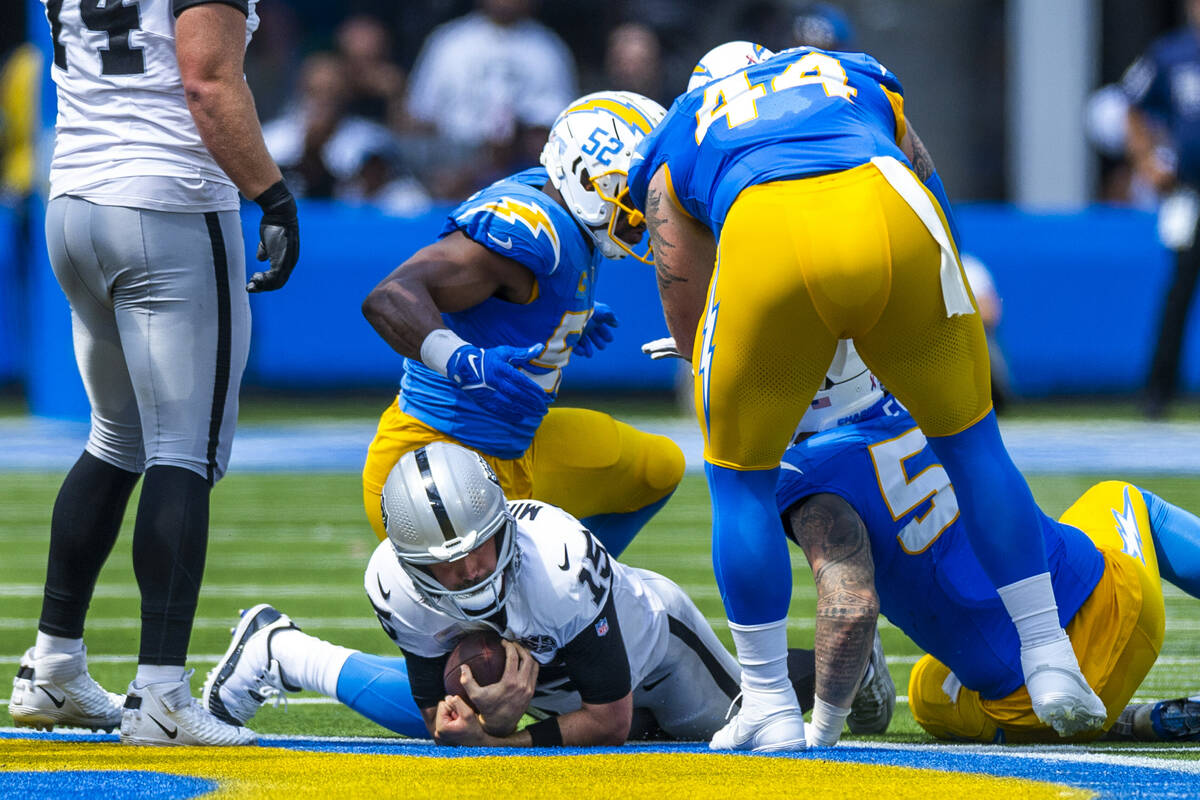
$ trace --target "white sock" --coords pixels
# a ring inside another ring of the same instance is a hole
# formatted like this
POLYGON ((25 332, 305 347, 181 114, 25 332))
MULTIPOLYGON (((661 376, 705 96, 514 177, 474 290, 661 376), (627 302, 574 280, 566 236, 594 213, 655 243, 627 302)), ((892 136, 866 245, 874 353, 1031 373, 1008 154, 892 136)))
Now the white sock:
POLYGON ((61 637, 47 634, 39 630, 36 635, 34 658, 41 659, 48 656, 61 654, 66 655, 74 655, 82 651, 84 647, 82 638, 73 638, 61 637))
POLYGON ((274 634, 271 640, 271 654, 279 663, 286 683, 336 699, 338 678, 346 660, 358 651, 332 644, 296 629, 284 629, 274 634))
POLYGON ((138 664, 134 682, 134 688, 143 688, 148 685, 156 683, 177 683, 184 679, 185 668, 181 666, 138 664))
POLYGON ((1057 606, 1049 573, 1045 572, 1001 587, 997 591, 1016 627, 1022 648, 1026 649, 1059 641, 1067 637, 1059 621, 1057 606))
POLYGON ((740 625, 730 621, 729 626, 734 641, 741 670, 742 713, 752 718, 790 707, 799 708, 794 690, 788 678, 787 667, 787 618, 773 622, 756 625, 740 625))

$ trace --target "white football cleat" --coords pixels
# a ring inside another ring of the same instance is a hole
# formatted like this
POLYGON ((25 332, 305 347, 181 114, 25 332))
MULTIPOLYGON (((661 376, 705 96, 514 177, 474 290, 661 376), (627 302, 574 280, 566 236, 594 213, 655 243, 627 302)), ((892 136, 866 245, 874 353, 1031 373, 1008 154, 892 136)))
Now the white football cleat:
POLYGON ((230 724, 244 725, 269 698, 281 698, 286 691, 297 692, 299 687, 287 685, 278 662, 271 655, 271 638, 281 630, 300 630, 289 617, 266 604, 259 604, 243 613, 232 633, 232 641, 227 651, 208 674, 202 693, 202 701, 205 708, 218 718, 230 724))
POLYGON ((256 744, 257 734, 245 727, 227 724, 206 711, 190 692, 190 678, 193 672, 189 670, 181 681, 154 683, 140 688, 130 685, 121 722, 120 740, 123 744, 142 745, 193 745, 226 746, 256 744))
POLYGON ((896 691, 893 679, 888 669, 878 629, 876 629, 872 654, 868 666, 867 672, 852 702, 850 713, 846 721, 850 732, 854 734, 885 734, 893 715, 896 701, 896 691))
POLYGON ((51 730, 57 725, 111 731, 121 724, 123 696, 105 691, 87 672, 86 649, 74 654, 54 654, 38 659, 34 658, 34 648, 29 648, 21 658, 8 709, 17 726, 51 730))
POLYGON ((806 746, 803 715, 798 707, 788 707, 748 721, 741 711, 722 728, 714 734, 709 744, 710 750, 730 750, 760 752, 779 752, 805 750, 806 746))
POLYGON ((1083 677, 1069 640, 1065 636, 1058 641, 1021 650, 1021 664, 1034 713, 1044 723, 1050 726, 1062 737, 1069 737, 1076 734, 1101 728, 1107 719, 1107 709, 1083 677))

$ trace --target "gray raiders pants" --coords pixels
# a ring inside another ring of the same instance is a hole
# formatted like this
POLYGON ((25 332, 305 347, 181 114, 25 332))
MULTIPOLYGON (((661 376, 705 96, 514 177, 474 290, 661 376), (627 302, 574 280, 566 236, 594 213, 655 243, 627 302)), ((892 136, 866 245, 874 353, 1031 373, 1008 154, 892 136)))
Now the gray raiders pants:
POLYGON ((245 282, 245 258, 238 212, 173 213, 100 205, 75 197, 59 196, 48 204, 45 231, 52 268, 71 306, 75 355, 92 410, 87 452, 130 473, 160 464, 187 468, 214 484, 225 472, 236 424, 240 381, 247 360, 251 325, 245 282))
MULTIPOLYGON (((662 603, 667 617, 666 646, 664 655, 632 691, 633 708, 650 710, 663 731, 676 740, 691 741, 708 741, 725 723, 730 706, 740 691, 740 665, 722 644, 701 612, 681 588, 668 578, 644 569, 637 569, 640 578, 662 603)), ((579 709, 582 701, 578 692, 559 690, 549 687, 531 701, 531 715, 562 714, 579 709)))

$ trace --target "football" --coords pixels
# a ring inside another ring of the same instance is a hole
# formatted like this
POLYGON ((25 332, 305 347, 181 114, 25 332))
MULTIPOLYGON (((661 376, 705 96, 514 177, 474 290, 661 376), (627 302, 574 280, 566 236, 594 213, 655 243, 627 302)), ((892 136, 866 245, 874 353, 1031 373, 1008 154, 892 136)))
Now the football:
POLYGON ((482 686, 497 682, 503 676, 506 662, 506 653, 502 645, 502 637, 491 631, 478 631, 469 634, 458 643, 450 655, 443 673, 444 688, 448 695, 458 695, 471 706, 470 700, 460 681, 460 668, 463 664, 469 666, 476 683, 482 686))

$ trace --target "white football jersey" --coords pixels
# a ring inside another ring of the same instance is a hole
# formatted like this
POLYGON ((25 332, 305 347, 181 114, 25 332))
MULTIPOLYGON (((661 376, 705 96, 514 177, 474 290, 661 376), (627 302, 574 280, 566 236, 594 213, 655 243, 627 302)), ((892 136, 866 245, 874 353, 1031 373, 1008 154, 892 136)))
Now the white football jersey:
MULTIPOLYGON (((237 209, 237 190, 205 148, 189 111, 176 58, 174 0, 43 0, 54 43, 52 75, 57 87, 56 141, 50 176, 50 197, 69 193, 98 202, 174 211, 182 204, 195 211, 237 209)), ((247 0, 246 44, 259 24, 255 0, 247 0)))
MULTIPOLYGON (((507 504, 517 518, 516 557, 519 561, 505 608, 507 624, 502 637, 522 643, 542 666, 551 663, 561 648, 592 624, 600 635, 610 627, 608 619, 598 619, 611 591, 629 661, 633 687, 638 685, 666 655, 669 635, 667 612, 662 600, 641 577, 643 571, 614 562, 580 522, 564 510, 538 501, 520 500, 507 504)), ((486 623, 462 621, 425 602, 400 564, 389 541, 383 541, 372 554, 365 577, 366 590, 381 619, 382 625, 399 647, 417 656, 436 658, 450 652, 464 633, 490 627, 486 623)))

